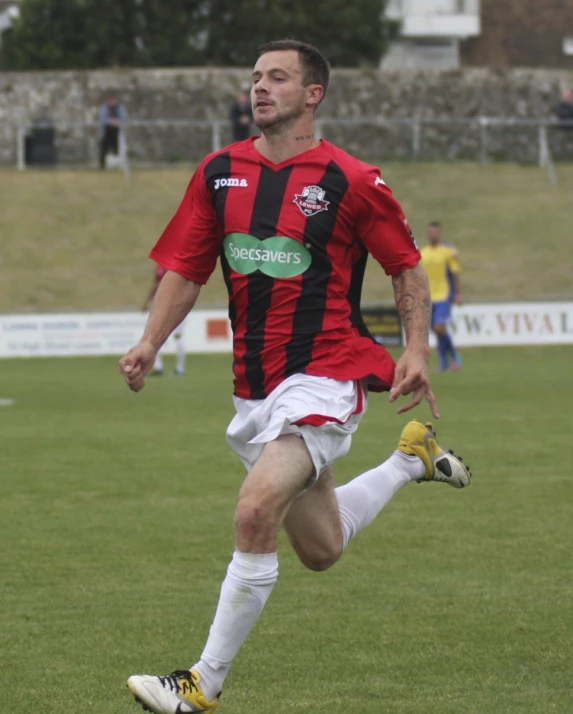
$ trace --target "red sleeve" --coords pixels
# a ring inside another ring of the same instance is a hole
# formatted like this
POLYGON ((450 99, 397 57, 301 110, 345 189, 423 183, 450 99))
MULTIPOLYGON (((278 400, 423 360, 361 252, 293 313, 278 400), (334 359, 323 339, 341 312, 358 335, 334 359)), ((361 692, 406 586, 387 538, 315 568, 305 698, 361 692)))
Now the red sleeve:
POLYGON ((374 167, 367 167, 354 182, 354 203, 357 217, 357 232, 367 250, 381 265, 388 275, 394 276, 405 270, 416 266, 421 257, 408 223, 400 205, 389 188, 382 179, 379 170, 374 167))
POLYGON ((221 248, 222 240, 222 231, 205 182, 202 166, 197 169, 191 180, 180 205, 151 252, 150 257, 166 269, 178 273, 187 279, 205 285, 215 268, 221 248))

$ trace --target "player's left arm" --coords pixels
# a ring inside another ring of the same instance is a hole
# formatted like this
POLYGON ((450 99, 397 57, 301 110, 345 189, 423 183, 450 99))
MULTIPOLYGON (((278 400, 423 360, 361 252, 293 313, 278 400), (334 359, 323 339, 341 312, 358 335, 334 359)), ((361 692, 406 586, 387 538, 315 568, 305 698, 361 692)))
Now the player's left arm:
POLYGON ((366 248, 392 278, 395 300, 406 337, 406 348, 396 365, 394 381, 388 398, 392 403, 401 396, 411 395, 411 399, 397 410, 402 413, 418 405, 425 398, 429 401, 433 416, 439 418, 437 403, 430 384, 428 372, 431 307, 430 291, 426 273, 420 263, 420 254, 402 208, 376 169, 372 168, 360 177, 354 193, 358 218, 357 225, 358 233, 366 248))

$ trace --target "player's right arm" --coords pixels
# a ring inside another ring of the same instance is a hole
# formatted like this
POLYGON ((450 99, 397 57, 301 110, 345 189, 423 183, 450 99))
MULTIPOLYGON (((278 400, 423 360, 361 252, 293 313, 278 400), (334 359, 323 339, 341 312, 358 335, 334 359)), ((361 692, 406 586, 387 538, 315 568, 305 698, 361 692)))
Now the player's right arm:
POLYGON ((154 279, 152 284, 147 294, 142 307, 142 312, 147 312, 149 309, 152 303, 158 288, 158 284, 156 280, 154 274, 154 279))
POLYGON ((128 352, 119 362, 120 372, 131 390, 137 392, 145 386, 145 377, 153 366, 157 353, 172 332, 184 319, 195 304, 200 292, 201 285, 185 278, 174 272, 168 271, 162 280, 154 297, 152 310, 143 335, 139 343, 128 352))
POLYGON ((192 179, 177 211, 149 256, 167 271, 161 281, 153 300, 152 310, 142 338, 120 361, 118 368, 131 390, 140 391, 145 383, 145 376, 151 369, 158 351, 173 331, 183 320, 195 304, 201 288, 207 281, 214 269, 221 249, 222 233, 206 184, 203 169, 199 167, 192 179))

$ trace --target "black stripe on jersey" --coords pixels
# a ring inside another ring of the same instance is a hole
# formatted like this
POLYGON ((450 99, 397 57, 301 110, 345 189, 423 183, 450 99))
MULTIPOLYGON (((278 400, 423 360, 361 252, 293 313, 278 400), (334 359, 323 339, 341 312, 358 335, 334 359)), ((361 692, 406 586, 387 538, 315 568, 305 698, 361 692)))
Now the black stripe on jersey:
POLYGON ((361 336, 365 337, 369 337, 373 339, 364 322, 361 311, 361 297, 363 280, 368 256, 368 252, 363 248, 363 253, 353 266, 352 271, 351 280, 347 296, 348 301, 351 309, 350 320, 353 327, 357 328, 361 336))
MULTIPOLYGON (((245 376, 250 386, 252 399, 261 399, 265 397, 264 384, 265 377, 262 365, 262 351, 264 344, 265 327, 267 312, 270 309, 274 279, 256 270, 248 276, 248 295, 247 322, 245 339, 246 343, 246 351, 244 356, 245 368, 245 376)), ((262 164, 256 193, 250 227, 250 234, 261 240, 275 236, 280 213, 284 199, 287 185, 293 166, 276 171, 262 164)))
MULTIPOLYGON (((225 186, 215 189, 215 180, 218 178, 227 178, 231 176, 231 160, 230 151, 216 155, 205 167, 204 172, 206 184, 211 194, 214 207, 217 213, 218 219, 223 231, 223 235, 225 235, 225 206, 229 190, 229 186, 225 186)), ((232 299, 231 301, 232 287, 230 280, 230 267, 224 253, 224 249, 221 249, 220 258, 223 275, 229 295, 229 317, 233 331, 234 330, 236 319, 236 312, 232 299)))
POLYGON ((349 187, 348 180, 342 169, 332 160, 328 165, 324 175, 317 183, 326 193, 325 199, 329 201, 328 209, 307 218, 304 236, 305 244, 310 250, 313 258, 310 266, 303 275, 302 288, 295 311, 292 336, 286 351, 285 377, 304 371, 311 361, 315 339, 322 329, 327 300, 328 286, 332 271, 332 265, 327 253, 327 247, 335 227, 339 207, 349 187))
POLYGON ((228 179, 231 175, 231 157, 230 152, 226 152, 218 154, 204 166, 204 176, 207 187, 212 197, 212 201, 221 225, 224 230, 224 220, 225 204, 229 189, 226 185, 215 189, 215 183, 217 179, 228 179))

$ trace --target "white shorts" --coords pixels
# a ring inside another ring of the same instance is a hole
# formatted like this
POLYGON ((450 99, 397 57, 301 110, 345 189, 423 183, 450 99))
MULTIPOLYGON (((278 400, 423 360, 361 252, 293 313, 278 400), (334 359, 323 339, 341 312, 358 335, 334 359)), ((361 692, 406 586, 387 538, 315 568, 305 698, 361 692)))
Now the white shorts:
POLYGON ((310 454, 315 470, 312 484, 324 469, 346 454, 350 448, 352 435, 356 430, 367 406, 366 392, 361 383, 356 381, 342 381, 296 373, 288 378, 273 390, 269 396, 262 400, 246 400, 237 397, 233 398, 237 413, 227 429, 227 441, 249 471, 261 454, 265 444, 285 434, 297 434, 303 438, 310 454))

